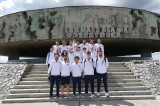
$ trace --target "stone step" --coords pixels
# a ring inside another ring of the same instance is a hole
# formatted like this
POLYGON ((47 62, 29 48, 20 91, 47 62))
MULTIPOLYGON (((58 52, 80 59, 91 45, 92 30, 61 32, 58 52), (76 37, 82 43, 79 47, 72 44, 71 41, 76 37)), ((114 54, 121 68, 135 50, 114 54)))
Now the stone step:
MULTIPOLYGON (((112 67, 114 68, 108 68, 107 71, 124 71, 129 72, 131 71, 127 68, 116 68, 112 67)), ((35 69, 34 68, 30 69, 31 73, 33 71, 42 71, 47 72, 48 71, 48 67, 47 69, 40 68, 39 70, 39 68, 35 69)))
MULTIPOLYGON (((23 93, 19 94, 11 94, 7 95, 7 99, 16 98, 38 98, 49 97, 49 93, 23 93)), ((109 92, 109 96, 114 96, 129 95, 151 95, 151 92, 148 90, 144 91, 111 91, 109 92)), ((100 92, 100 96, 105 96, 105 92, 100 92)), ((85 92, 81 92, 81 95, 84 96, 85 96, 85 92)), ((71 92, 69 92, 69 96, 71 96, 74 94, 71 92)), ((53 92, 53 96, 56 96, 56 94, 57 93, 53 92)), ((91 94, 91 92, 88 92, 88 96, 92 95, 91 94)), ((63 93, 66 94, 66 92, 63 93)), ((60 95, 61 97, 61 94, 60 95)))
MULTIPOLYGON (((28 85, 22 85, 24 86, 20 85, 21 86, 17 85, 17 87, 21 87, 21 89, 11 89, 11 94, 24 93, 48 93, 49 91, 49 87, 51 86, 47 85, 39 85, 41 86, 33 85, 34 86, 28 85), (23 88, 25 89, 22 89, 23 88), (27 89, 28 88, 30 89, 27 89)), ((149 90, 144 86, 133 86, 131 87, 108 87, 108 91, 137 91, 144 90, 142 91, 147 90, 149 90)), ((80 89, 83 91, 86 89, 84 87, 80 89)), ((104 91, 104 87, 101 87, 101 91, 104 91)), ((53 91, 56 91, 56 89, 54 86, 53 91)), ((72 89, 74 88, 70 88, 70 91, 74 90, 72 89)), ((95 88, 95 92, 97 90, 96 86, 95 88)))
MULTIPOLYGON (((110 87, 118 87, 131 86, 142 86, 141 82, 130 82, 128 83, 109 83, 107 84, 109 88, 110 87)), ((51 84, 47 81, 22 81, 18 82, 18 85, 35 85, 48 84, 48 85, 51 84)), ((82 80, 81 85, 83 88, 85 85, 85 84, 82 80)), ((97 86, 97 82, 93 83, 96 85, 94 86, 97 86)), ((74 86, 72 85, 74 84, 70 84, 70 87, 74 86)), ((102 84, 101 84, 102 86, 104 85, 102 84)), ((90 84, 89 85, 90 87, 90 84)))
MULTIPOLYGON (((107 98, 104 96, 99 97, 97 98, 93 98, 87 97, 89 98, 82 98, 84 97, 80 98, 75 97, 77 98, 64 98, 63 101, 78 101, 76 100, 85 101, 98 101, 96 100, 101 101, 116 100, 144 100, 148 99, 151 100, 155 100, 155 97, 152 95, 125 95, 123 96, 111 96, 108 98, 107 98)), ((58 102, 63 100, 59 98, 58 99, 54 98, 55 99, 51 100, 47 97, 45 98, 22 98, 10 99, 6 99, 1 102, 4 103, 27 103, 42 102, 58 102)))
POLYGON ((109 65, 108 69, 128 69, 130 68, 123 66, 125 67, 118 67, 112 66, 114 67, 110 66, 109 65))
MULTIPOLYGON (((108 75, 133 75, 133 73, 131 72, 107 72, 108 75)), ((45 71, 31 71, 26 74, 47 74, 49 72, 45 71)))
MULTIPOLYGON (((128 79, 132 79, 137 77, 133 75, 109 75, 108 78, 115 78, 128 79)), ((24 76, 25 78, 30 77, 48 77, 48 74, 27 74, 24 76)))
POLYGON ((126 62, 109 62, 109 65, 125 65, 126 62))
MULTIPOLYGON (((48 84, 45 84, 41 85, 18 85, 14 86, 14 89, 37 89, 50 88, 50 85, 48 84)), ((145 87, 141 85, 136 87, 141 87, 139 88, 143 87, 141 88, 145 87)), ((108 86, 108 88, 114 87, 116 86, 108 86)), ((125 86, 117 86, 117 87, 121 87, 124 88, 125 86)), ((136 86, 126 86, 127 87, 133 87, 133 88, 136 86)), ((104 87, 102 83, 101 85, 102 89, 104 87)), ((74 86, 71 84, 70 87, 71 88, 74 86)), ((98 85, 95 85, 95 89, 97 86, 98 85)), ((84 87, 83 85, 82 87, 84 87)), ((55 85, 54 86, 55 88, 55 85)), ((90 85, 89 86, 90 88, 90 85)))
POLYGON ((125 68, 129 68, 125 65, 108 65, 108 67, 113 67, 117 68, 120 67, 125 68))
MULTIPOLYGON (((142 80, 138 79, 107 79, 107 82, 113 82, 111 83, 116 82, 120 82, 118 83, 127 82, 139 82, 142 80)), ((22 78, 21 81, 46 81, 49 79, 46 77, 31 77, 27 78, 22 78)), ((95 81, 96 82, 97 82, 96 78, 95 81)), ((71 81, 72 81, 72 80, 71 79, 71 81)))
POLYGON ((124 70, 118 69, 108 69, 107 72, 132 72, 128 69, 122 69, 124 70))

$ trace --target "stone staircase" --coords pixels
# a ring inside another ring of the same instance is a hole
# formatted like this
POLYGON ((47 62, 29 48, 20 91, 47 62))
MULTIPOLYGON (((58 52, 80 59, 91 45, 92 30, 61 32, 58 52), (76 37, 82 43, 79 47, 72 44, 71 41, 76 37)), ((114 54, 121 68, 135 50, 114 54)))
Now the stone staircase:
MULTIPOLYGON (((67 101, 80 100, 133 100, 154 99, 156 98, 152 95, 150 90, 148 89, 143 85, 142 86, 141 80, 136 78, 132 72, 126 67, 124 62, 111 62, 109 63, 108 76, 108 88, 110 97, 106 99, 104 91, 103 83, 101 83, 101 93, 100 91, 101 96, 98 98, 89 98, 91 97, 86 98, 82 97, 83 98, 72 98, 72 81, 71 80, 70 89, 70 95, 71 97, 62 99, 60 98, 55 98, 52 100, 49 99, 49 87, 50 87, 47 76, 47 66, 44 64, 33 64, 30 69, 24 76, 18 84, 12 89, 11 88, 10 94, 7 95, 6 99, 1 102, 4 103, 24 103, 43 102, 60 101, 69 100, 67 101)), ((82 96, 84 95, 84 91, 85 91, 84 87, 84 83, 82 80, 82 88, 81 86, 82 92, 82 96)), ((97 90, 97 81, 95 78, 95 94, 97 90)), ((54 86, 53 91, 53 96, 55 96, 55 92, 56 90, 54 86)), ((89 92, 90 90, 90 84, 89 86, 89 92)))

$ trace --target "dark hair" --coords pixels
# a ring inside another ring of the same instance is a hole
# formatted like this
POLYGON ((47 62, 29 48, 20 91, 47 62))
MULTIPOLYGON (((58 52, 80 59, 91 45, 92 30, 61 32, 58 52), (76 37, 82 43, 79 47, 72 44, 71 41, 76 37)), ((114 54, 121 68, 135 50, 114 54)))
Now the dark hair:
POLYGON ((55 49, 53 47, 50 47, 50 49, 52 48, 55 49))
POLYGON ((65 55, 64 52, 66 51, 66 54, 67 56, 68 54, 69 53, 65 50, 64 49, 61 55, 63 57, 65 55))
POLYGON ((74 59, 78 58, 79 60, 79 56, 75 56, 74 59))
POLYGON ((91 54, 91 52, 89 51, 87 51, 87 54, 91 54))
POLYGON ((87 49, 85 48, 84 46, 83 50, 87 49))
POLYGON ((60 56, 59 53, 55 53, 54 56, 56 55, 60 56))
POLYGON ((98 53, 98 49, 100 49, 101 53, 102 51, 103 50, 99 47, 97 50, 97 54, 98 53))

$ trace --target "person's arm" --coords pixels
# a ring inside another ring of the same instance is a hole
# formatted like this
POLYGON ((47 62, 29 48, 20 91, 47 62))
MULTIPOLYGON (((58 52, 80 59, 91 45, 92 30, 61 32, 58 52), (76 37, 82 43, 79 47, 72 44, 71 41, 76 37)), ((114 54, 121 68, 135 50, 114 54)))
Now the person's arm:
POLYGON ((102 49, 104 55, 104 45, 102 43, 102 49))
POLYGON ((52 68, 52 64, 53 66, 52 61, 48 70, 48 77, 50 77, 51 72, 52 68))
POLYGON ((106 57, 106 69, 108 69, 109 63, 108 64, 108 59, 106 57))

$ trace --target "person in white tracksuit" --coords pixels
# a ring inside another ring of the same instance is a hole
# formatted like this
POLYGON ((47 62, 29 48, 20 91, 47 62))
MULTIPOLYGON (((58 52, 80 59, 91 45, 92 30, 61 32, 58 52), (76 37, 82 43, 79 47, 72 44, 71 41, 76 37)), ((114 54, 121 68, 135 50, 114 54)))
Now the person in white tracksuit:
POLYGON ((64 87, 66 84, 67 90, 67 97, 69 97, 69 89, 70 79, 71 65, 70 61, 68 61, 68 56, 66 55, 64 55, 64 59, 61 63, 61 87, 62 99, 64 96, 63 92, 64 94, 64 87))
POLYGON ((49 68, 51 60, 54 60, 54 48, 52 46, 50 49, 50 52, 48 52, 46 60, 46 64, 48 65, 48 69, 49 68))
POLYGON ((101 96, 100 95, 100 91, 101 79, 103 79, 104 89, 105 87, 105 93, 106 97, 109 97, 108 93, 107 82, 107 74, 108 62, 107 57, 106 59, 103 55, 103 53, 101 50, 98 55, 98 58, 97 58, 95 63, 97 75, 97 97, 101 96))

